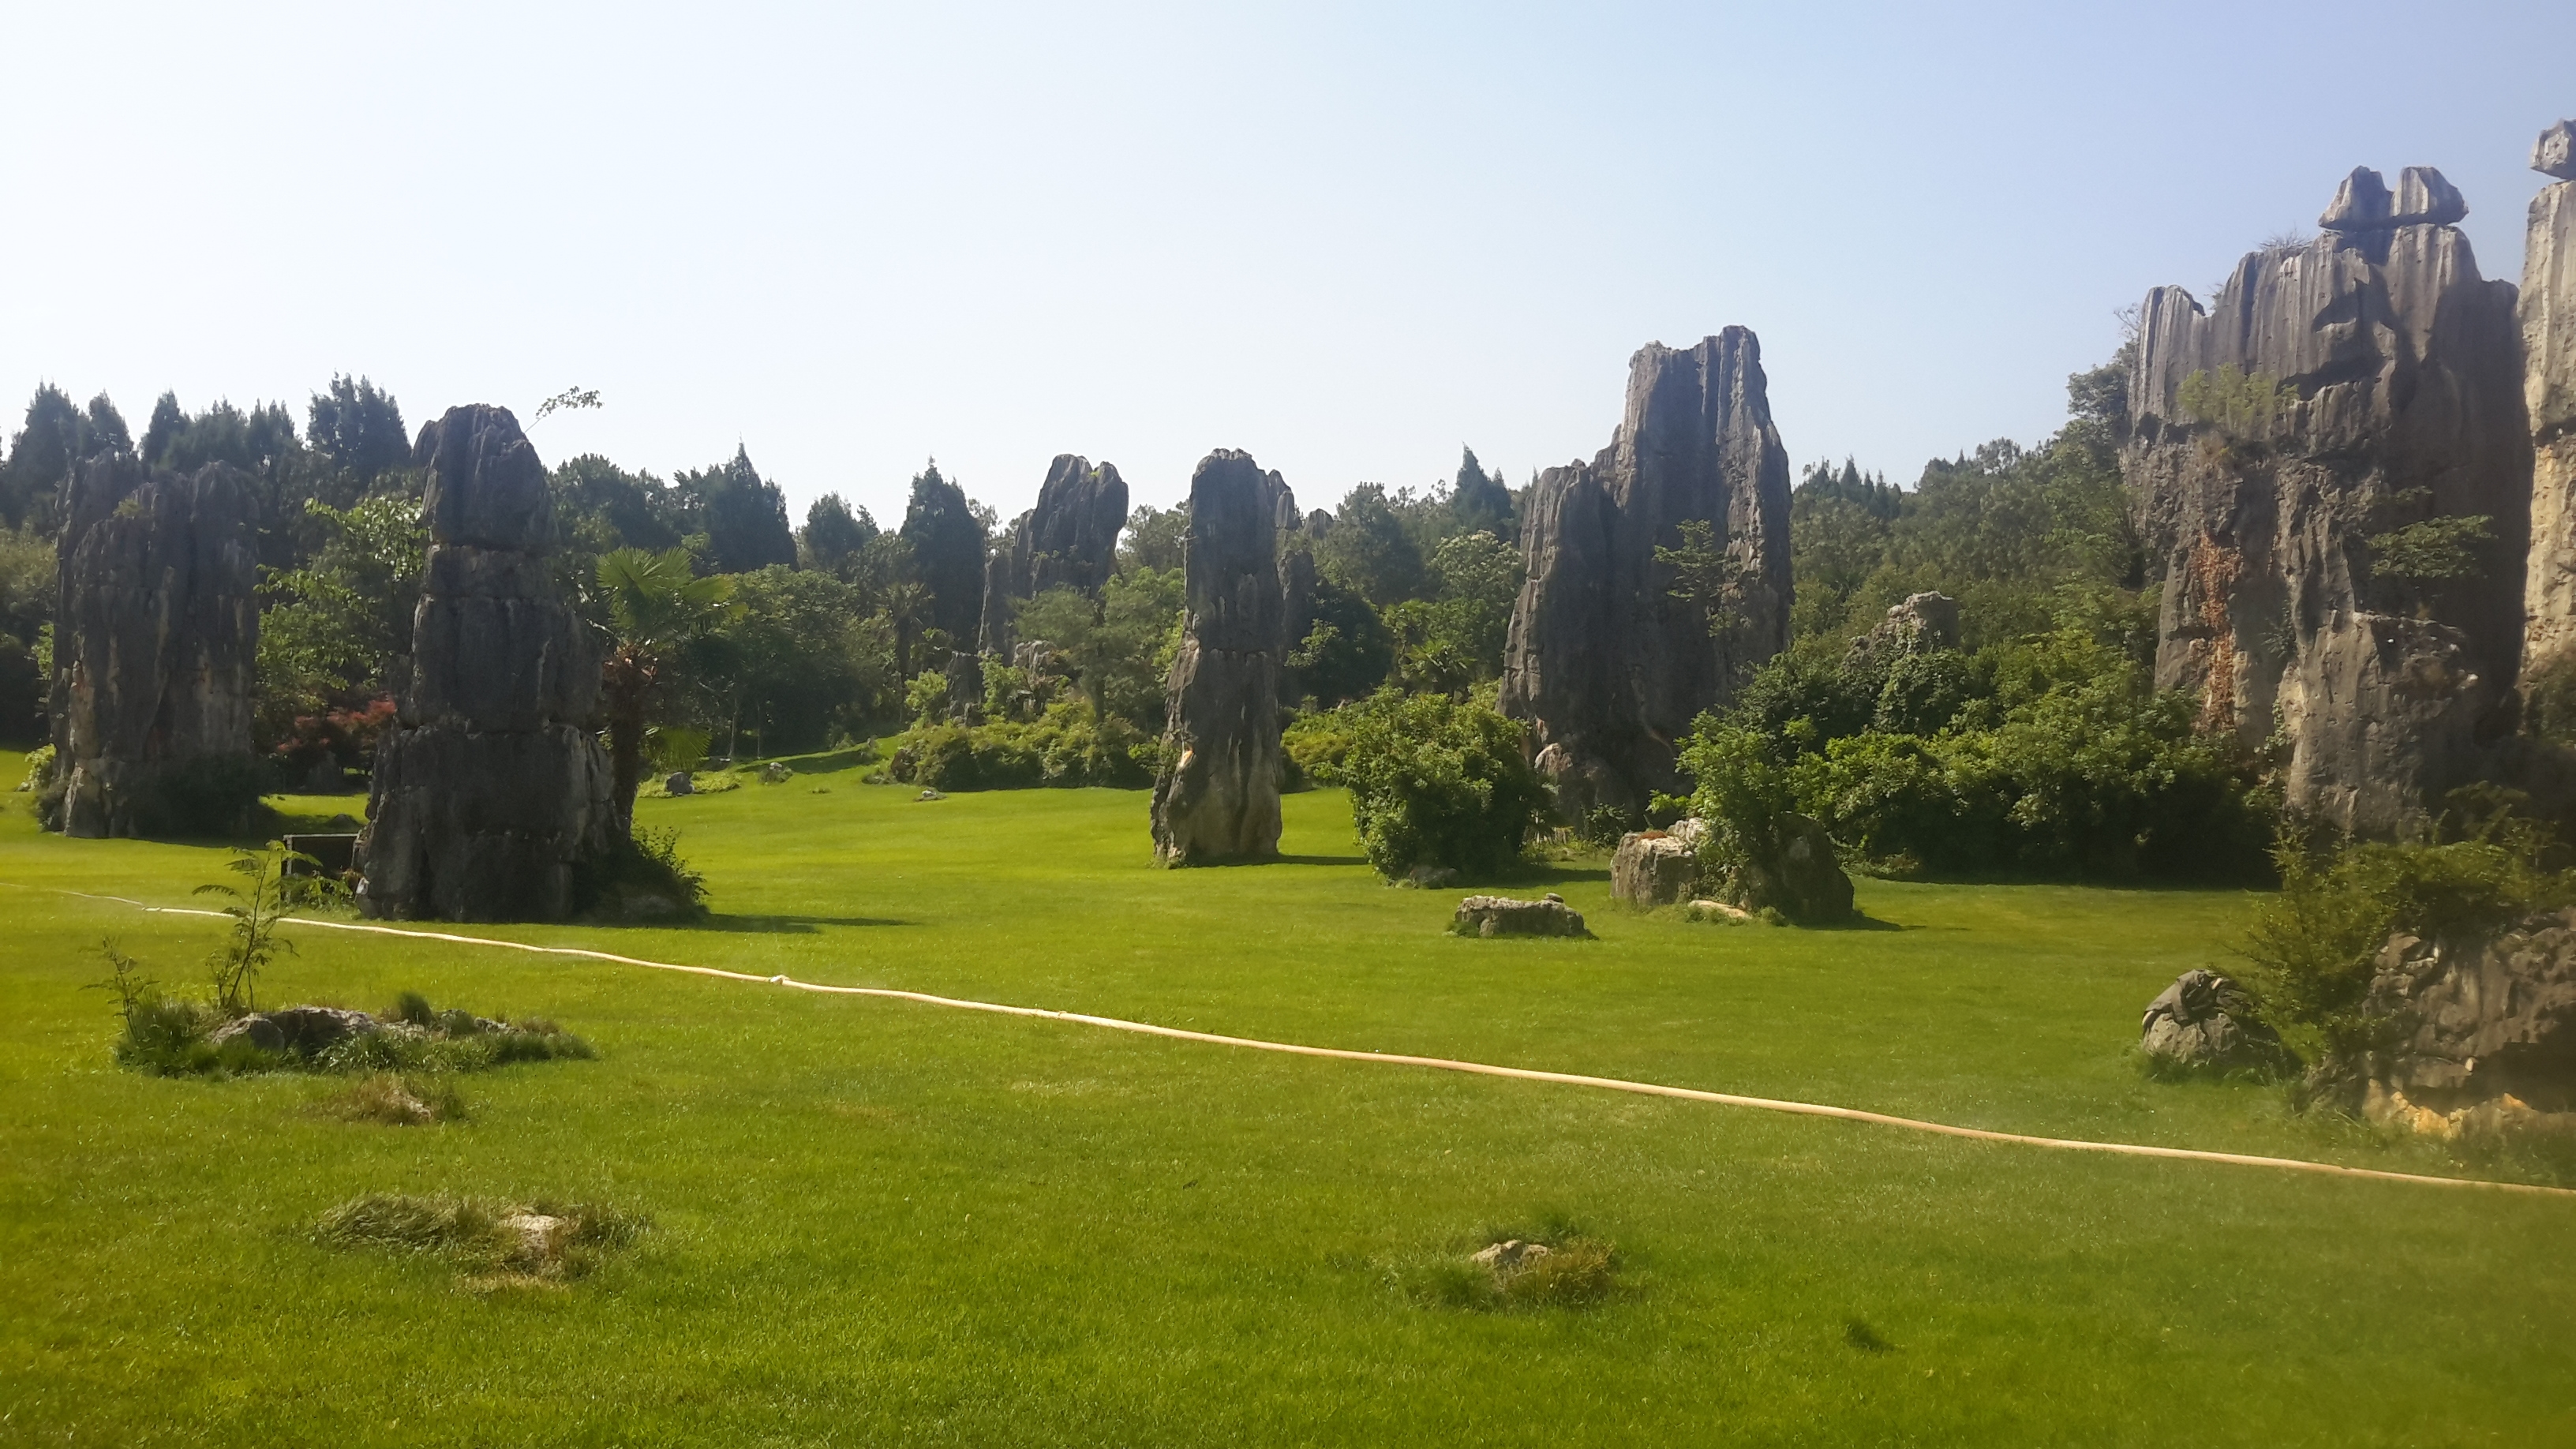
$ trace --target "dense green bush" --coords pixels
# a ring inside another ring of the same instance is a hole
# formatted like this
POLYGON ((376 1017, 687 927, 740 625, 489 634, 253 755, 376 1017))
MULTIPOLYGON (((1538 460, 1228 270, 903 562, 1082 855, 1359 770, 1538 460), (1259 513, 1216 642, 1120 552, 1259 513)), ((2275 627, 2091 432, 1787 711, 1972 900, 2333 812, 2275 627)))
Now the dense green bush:
POLYGON ((1524 758, 1522 727, 1483 704, 1433 695, 1409 695, 1390 688, 1332 713, 1348 740, 1334 773, 1349 789, 1363 852, 1380 874, 1393 881, 1417 866, 1447 867, 1471 876, 1492 874, 1518 861, 1529 832, 1549 816, 1549 795, 1524 758))
POLYGON ((887 769, 891 779, 948 791, 1094 786, 1136 788, 1151 784, 1150 743, 1131 723, 1115 715, 1103 718, 1085 698, 1077 697, 1052 703, 1033 721, 994 721, 979 725, 940 721, 921 723, 899 739, 887 769))
POLYGON ((1964 654, 1949 650, 1853 653, 1837 666, 1794 654, 1765 665, 1723 719, 1703 723, 1702 730, 1742 730, 1762 742, 1759 758, 1786 775, 1795 810, 1816 818, 1855 857, 1882 869, 2120 879, 2255 879, 2264 876, 2273 805, 2229 737, 2200 733, 2189 697, 2155 691, 2144 667, 2091 629, 2072 628, 1964 654))
POLYGON ((2356 841, 2285 827, 2272 850, 2282 889, 2258 901, 2239 951, 2249 964, 2245 982, 2261 1005, 2263 1018, 2309 1061, 2349 1061, 2380 1042, 2392 1024, 2369 1015, 2365 1003, 2377 953, 2392 933, 2402 932, 2430 940, 2469 944, 2532 913, 2576 903, 2576 873, 2551 868, 2547 860, 2554 843, 2547 828, 2459 791, 2433 838, 2391 842, 2356 841))

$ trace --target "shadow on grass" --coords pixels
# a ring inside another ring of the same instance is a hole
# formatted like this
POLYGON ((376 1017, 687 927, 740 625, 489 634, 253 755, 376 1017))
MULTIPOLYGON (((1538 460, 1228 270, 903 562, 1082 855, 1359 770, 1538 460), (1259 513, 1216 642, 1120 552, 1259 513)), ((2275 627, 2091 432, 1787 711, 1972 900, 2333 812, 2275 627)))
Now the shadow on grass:
POLYGON ((874 749, 853 748, 829 753, 789 758, 782 760, 794 774, 822 774, 842 771, 876 760, 874 749))
POLYGON ((678 928, 683 929, 729 933, 778 934, 814 934, 824 927, 890 927, 913 924, 899 919, 786 915, 732 915, 719 913, 678 928))

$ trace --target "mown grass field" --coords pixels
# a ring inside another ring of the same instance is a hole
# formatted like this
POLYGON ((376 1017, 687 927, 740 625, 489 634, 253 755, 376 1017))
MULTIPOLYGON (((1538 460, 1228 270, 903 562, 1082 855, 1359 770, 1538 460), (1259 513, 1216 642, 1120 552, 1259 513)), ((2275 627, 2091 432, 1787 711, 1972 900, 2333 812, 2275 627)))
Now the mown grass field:
MULTIPOLYGON (((1300 1059, 864 998, 837 998, 561 958, 306 929, 262 997, 377 1007, 405 988, 486 1013, 551 1016, 599 1047, 598 1060, 524 1064, 466 1078, 470 1122, 402 1129, 329 1119, 309 1076, 173 1082, 116 1070, 97 939, 112 934, 167 982, 192 983, 220 924, 55 893, 72 889, 176 905, 222 872, 216 847, 46 838, 14 803, 0 826, 0 1444, 1768 1443, 2428 1445, 2576 1443, 2576 1201, 1981 1145, 1850 1124, 1368 1064, 1300 1059), (377 1191, 591 1199, 651 1218, 638 1247, 576 1285, 478 1294, 442 1263, 324 1249, 308 1228, 333 1203, 377 1191), (1410 1271, 1552 1213, 1618 1245, 1624 1288, 1597 1307, 1486 1314, 1425 1305, 1402 1288, 1410 1271)), ((1613 912, 1600 867, 1556 873, 1599 940, 1479 943, 1440 934, 1454 895, 1382 889, 1358 861, 1340 796, 1291 797, 1284 864, 1182 873, 1152 867, 1140 793, 1035 792, 919 802, 846 771, 642 807, 712 879, 716 921, 698 929, 468 928, 477 933, 836 983, 885 985, 1324 1045, 1431 1054, 1837 1103, 1976 1126, 2458 1172, 2440 1153, 2294 1119, 2263 1086, 2148 1083, 2128 1058, 2142 1005, 2182 968, 2219 961, 2244 902, 2232 893, 1861 883, 1862 905, 1887 929, 1822 932, 1702 926, 1613 912)))

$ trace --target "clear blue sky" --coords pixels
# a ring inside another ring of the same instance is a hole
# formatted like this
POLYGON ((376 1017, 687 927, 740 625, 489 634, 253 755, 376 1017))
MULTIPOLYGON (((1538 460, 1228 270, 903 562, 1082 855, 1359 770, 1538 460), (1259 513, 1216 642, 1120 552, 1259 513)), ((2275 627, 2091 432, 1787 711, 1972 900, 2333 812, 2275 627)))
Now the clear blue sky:
POLYGON ((1470 443, 1513 481, 1606 443, 1632 350, 1745 323, 1761 334, 1776 416, 1793 458, 1849 454, 1908 483, 1927 457, 2056 426, 2065 376, 2117 347, 2116 310, 2163 281, 2204 288, 2269 232, 2311 224, 2349 167, 2437 164, 2470 198, 2469 231, 2486 274, 2518 278, 2533 136, 2576 107, 2576 5, 2560 4, 1520 5, 132 5, 0 0, 0 399, 13 413, 39 381, 112 394, 138 430, 155 396, 303 399, 337 370, 372 374, 417 422, 456 402, 533 403, 574 383, 603 390, 605 410, 548 419, 534 433, 549 462, 586 450, 661 472, 723 459, 740 440, 793 504, 837 489, 890 523, 926 455, 1007 516, 1028 503, 1057 451, 1116 461, 1141 501, 1173 501, 1209 447, 1246 447, 1316 507, 1360 480, 1427 485, 1470 443))

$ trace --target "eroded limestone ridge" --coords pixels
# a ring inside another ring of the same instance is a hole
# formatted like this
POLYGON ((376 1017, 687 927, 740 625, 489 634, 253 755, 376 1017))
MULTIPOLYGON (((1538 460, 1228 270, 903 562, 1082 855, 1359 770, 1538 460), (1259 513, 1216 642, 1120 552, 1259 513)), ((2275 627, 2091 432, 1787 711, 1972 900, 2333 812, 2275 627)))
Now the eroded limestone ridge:
POLYGON ((415 614, 412 675, 400 701, 399 728, 380 741, 373 774, 370 823, 358 847, 361 907, 370 917, 550 921, 574 912, 578 875, 621 843, 607 757, 591 730, 600 682, 599 647, 554 590, 544 562, 553 545, 553 511, 545 470, 510 411, 479 405, 453 409, 420 432, 415 461, 429 469, 423 509, 432 534, 423 593, 415 614))
POLYGON ((1034 508, 1015 519, 1007 539, 987 561, 981 620, 981 652, 1008 658, 1016 641, 1014 605, 1061 585, 1095 596, 1116 570, 1115 542, 1126 521, 1129 491, 1114 465, 1104 462, 1095 467, 1085 458, 1065 453, 1054 458, 1034 508))
POLYGON ((1787 646, 1791 597, 1788 460, 1770 415, 1758 339, 1747 328, 1731 327, 1685 351, 1650 344, 1632 357, 1624 417, 1610 446, 1590 461, 1546 470, 1536 485, 1522 533, 1527 577, 1511 623, 1500 696, 1504 712, 1531 725, 1540 772, 1555 786, 1561 809, 1578 818, 1605 805, 1635 815, 1653 792, 1676 790, 1675 746, 1700 713, 1724 701, 1752 669, 1787 646), (1732 571, 1717 630, 1706 602, 1675 597, 1675 569, 1656 560, 1656 546, 1678 547, 1685 521, 1707 521, 1732 571))
POLYGON ((1157 858, 1170 865, 1275 858, 1281 827, 1279 682, 1286 646, 1280 534, 1298 521, 1293 494, 1277 472, 1263 472, 1249 454, 1220 448, 1201 460, 1192 477, 1184 564, 1186 607, 1184 634, 1168 680, 1167 762, 1156 783, 1151 811, 1157 858))
POLYGON ((2576 153, 2576 122, 2562 121, 2541 136, 2532 159, 2533 168, 2558 180, 2536 196, 2529 209, 2519 319, 2525 362, 2524 392, 2534 451, 2531 547, 2526 585, 2527 628, 2523 666, 2528 673, 2560 660, 2576 641, 2576 373, 2576 153))
POLYGON ((2481 279, 2467 238, 2451 224, 2466 212, 2457 192, 2430 168, 2408 168, 2394 194, 2367 168, 2347 178, 2314 241, 2247 254, 2207 309, 2180 287, 2155 288, 2146 299, 2129 384, 2133 430, 2122 463, 2147 546, 2165 561, 2156 683, 2198 692, 2208 728, 2234 730, 2248 749, 2284 748, 2287 802, 2347 828, 2378 835, 2407 828, 2446 790, 2476 774, 2481 743, 2511 724, 2504 705, 2520 666, 2531 459, 2513 284, 2481 279))
POLYGON ((71 837, 125 836, 165 829, 246 829, 257 789, 239 787, 251 761, 257 619, 254 533, 248 481, 224 464, 211 464, 192 475, 150 471, 129 453, 102 453, 79 466, 65 485, 52 706, 60 826, 71 837), (242 819, 177 819, 167 792, 186 789, 185 771, 231 772, 204 782, 214 795, 237 796, 242 819))

